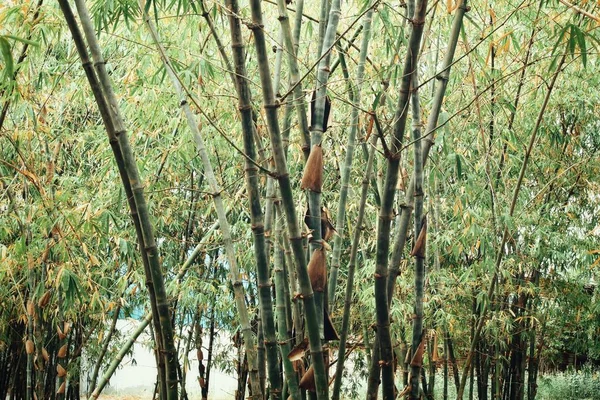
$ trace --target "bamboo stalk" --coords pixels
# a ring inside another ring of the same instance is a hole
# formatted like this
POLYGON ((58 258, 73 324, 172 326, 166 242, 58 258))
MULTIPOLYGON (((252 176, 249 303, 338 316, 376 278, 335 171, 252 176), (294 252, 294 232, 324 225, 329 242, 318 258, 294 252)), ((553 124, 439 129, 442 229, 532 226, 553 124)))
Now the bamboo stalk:
MULTIPOLYGON (((311 287, 307 269, 307 264, 302 245, 302 237, 299 229, 293 195, 284 151, 277 113, 278 103, 275 99, 272 84, 265 37, 263 30, 262 13, 260 0, 251 0, 252 23, 250 27, 253 32, 259 69, 265 111, 272 148, 272 154, 275 162, 277 178, 295 260, 302 298, 304 303, 306 325, 308 333, 312 364, 314 368, 318 400, 327 400, 328 383, 319 331, 319 319, 323 318, 322 314, 318 314, 315 306, 314 295, 311 287)), ((237 0, 228 0, 227 4, 233 14, 238 15, 237 0)))
MULTIPOLYGON (((311 107, 314 113, 311 117, 310 136, 311 152, 315 150, 315 146, 322 147, 322 135, 326 128, 328 111, 327 84, 330 72, 330 66, 331 52, 335 41, 337 28, 340 17, 340 0, 332 0, 329 16, 321 45, 320 58, 317 73, 317 86, 314 97, 314 105, 311 107)), ((308 226, 312 230, 311 251, 315 251, 322 245, 323 235, 321 231, 321 210, 322 206, 321 193, 321 188, 318 190, 309 190, 308 195, 309 211, 308 226)), ((326 294, 322 291, 315 291, 315 302, 318 315, 324 315, 326 308, 326 294)), ((321 339, 324 339, 324 328, 323 319, 319 319, 319 327, 321 339)), ((320 170, 314 172, 322 177, 323 173, 323 166, 321 165, 320 170)), ((323 0, 322 10, 329 3, 329 0, 323 0)), ((323 18, 320 22, 320 27, 323 26, 323 18)), ((306 168, 309 168, 308 162, 306 168)))
MULTIPOLYGON (((274 255, 274 269, 276 297, 278 336, 279 345, 288 391, 292 400, 300 400, 301 398, 297 376, 292 364, 288 357, 291 350, 290 339, 288 332, 286 302, 289 302, 289 297, 285 296, 284 267, 284 252, 281 242, 275 244, 274 255)), ((283 222, 278 215, 275 225, 275 238, 282 239, 282 226, 283 222)))
POLYGON ((400 161, 400 152, 407 120, 411 81, 417 62, 416 57, 419 50, 427 6, 427 0, 419 0, 416 6, 415 15, 412 21, 413 26, 409 41, 409 49, 406 56, 400 90, 400 95, 396 112, 393 136, 390 145, 390 153, 387 159, 387 169, 378 220, 376 260, 375 283, 375 290, 377 325, 377 336, 379 340, 380 353, 378 362, 381 366, 382 376, 382 387, 384 399, 394 399, 393 363, 387 286, 388 272, 388 257, 390 245, 390 228, 393 217, 393 207, 398 175, 398 168, 400 161))
POLYGON ((165 374, 166 400, 177 399, 178 377, 177 379, 178 359, 174 345, 174 334, 170 319, 169 304, 164 285, 164 280, 157 247, 141 180, 135 159, 120 112, 119 106, 110 81, 90 17, 84 0, 75 0, 82 25, 94 62, 94 66, 108 106, 115 132, 125 165, 140 223, 143 240, 143 246, 142 251, 146 253, 155 294, 155 300, 158 317, 160 321, 159 340, 163 342, 162 354, 165 364, 165 374))
MULTIPOLYGON (((332 400, 338 400, 340 396, 341 385, 345 359, 345 352, 348 334, 350 330, 350 312, 354 287, 354 279, 358 247, 361 235, 367 196, 370 184, 376 144, 378 139, 378 135, 374 134, 371 140, 371 146, 367 163, 364 177, 362 182, 361 197, 358 214, 353 237, 348 268, 342 326, 340 342, 338 352, 338 358, 332 397, 332 400)), ((370 22, 365 21, 365 26, 369 25, 369 29, 365 28, 365 36, 370 30, 370 22)), ((363 37, 363 45, 365 40, 363 37)))
POLYGON ((137 339, 152 320, 152 314, 148 314, 139 324, 129 338, 123 345, 120 350, 107 368, 91 396, 92 399, 97 399, 113 374, 137 339))
MULTIPOLYGON (((359 59, 352 99, 353 107, 351 113, 351 122, 350 131, 346 148, 346 156, 342 167, 340 195, 336 220, 336 226, 337 234, 334 240, 333 251, 333 255, 328 283, 328 299, 330 310, 334 302, 342 248, 342 239, 344 235, 346 214, 346 206, 349 187, 349 181, 355 148, 356 136, 358 130, 359 120, 359 111, 361 99, 361 87, 363 83, 366 57, 368 53, 368 47, 371 34, 371 25, 373 10, 368 2, 367 7, 369 10, 365 17, 362 25, 363 29, 363 34, 359 59)), ((370 171, 365 175, 371 176, 370 171)), ((369 167, 367 163, 367 172, 369 167)))
POLYGON ((94 366, 90 386, 88 389, 88 398, 90 393, 90 392, 94 392, 96 385, 100 368, 104 359, 104 358, 108 351, 110 344, 110 342, 116 329, 118 318, 120 312, 121 306, 120 302, 119 302, 114 312, 113 318, 110 326, 108 331, 108 335, 104 338, 102 348, 94 366))
POLYGON ((282 35, 284 40, 285 51, 287 56, 288 65, 290 72, 290 86, 293 87, 293 102, 295 106, 298 122, 298 127, 300 134, 302 150, 306 161, 310 152, 310 142, 309 129, 306 111, 306 106, 299 73, 298 61, 296 57, 297 53, 295 46, 297 42, 292 33, 286 7, 285 0, 277 0, 278 9, 282 35))
MULTIPOLYGON (((172 81, 174 87, 180 99, 180 105, 184 112, 204 168, 204 174, 210 187, 224 243, 225 250, 229 266, 230 277, 234 290, 234 295, 238 311, 245 349, 248 359, 250 379, 254 398, 260 398, 260 387, 256 362, 255 341, 249 320, 249 315, 245 300, 245 295, 240 273, 237 266, 237 261, 229 224, 221 195, 222 190, 216 179, 212 165, 194 115, 187 101, 187 97, 164 49, 161 44, 160 39, 152 21, 149 16, 145 13, 144 20, 158 49, 166 69, 172 81)), ((144 9, 145 4, 141 3, 140 8, 144 9)))
MULTIPOLYGON (((131 185, 125 164, 124 158, 115 134, 116 132, 112 116, 105 98, 97 76, 93 68, 86 49, 84 40, 68 2, 64 0, 60 0, 59 4, 72 35, 84 70, 100 112, 118 168, 119 172, 127 197, 132 219, 134 224, 146 277, 146 285, 148 289, 153 316, 153 321, 156 327, 160 328, 160 320, 158 316, 157 304, 155 300, 155 292, 147 254, 144 250, 145 246, 140 220, 138 214, 137 206, 135 202, 131 185)), ((161 340, 156 342, 158 349, 155 351, 159 352, 163 345, 161 340)), ((160 371, 164 371, 164 364, 159 362, 157 366, 160 371)), ((156 359, 161 359, 158 355, 156 359)))
MULTIPOLYGON (((270 396, 275 399, 280 398, 282 386, 280 375, 272 300, 264 232, 264 221, 261 205, 260 190, 258 182, 258 171, 255 165, 245 158, 245 170, 248 196, 250 202, 251 228, 253 233, 254 253, 257 269, 260 310, 266 349, 267 362, 270 391, 270 396)), ((235 73, 239 96, 239 110, 241 115, 244 144, 244 149, 248 157, 252 159, 256 157, 256 151, 254 145, 253 134, 252 108, 250 94, 250 89, 246 78, 245 55, 240 22, 232 6, 232 12, 229 16, 235 73)))
MULTIPOLYGON (((467 0, 463 0, 456 10, 441 72, 435 77, 441 82, 437 87, 431 110, 428 118, 425 133, 422 137, 423 144, 422 153, 423 165, 425 165, 428 158, 429 152, 434 143, 433 133, 436 129, 450 75, 450 71, 453 61, 463 21, 464 15, 468 9, 467 4, 467 0)), ((403 204, 401 217, 395 233, 395 240, 390 263, 390 273, 387 284, 387 293, 391 298, 396 279, 399 273, 399 268, 402 257, 402 253, 406 242, 407 233, 414 202, 414 175, 413 173, 405 195, 405 200, 403 204)))
MULTIPOLYGON (((414 233, 415 243, 413 251, 415 259, 415 298, 411 354, 411 386, 410 399, 415 400, 419 399, 419 380, 422 370, 422 353, 421 360, 415 360, 419 355, 417 354, 421 343, 424 339, 423 320, 423 305, 425 270, 425 255, 427 226, 423 216, 424 201, 423 184, 423 160, 421 156, 421 128, 422 128, 418 89, 419 85, 417 69, 415 70, 412 79, 411 101, 412 109, 412 138, 414 142, 414 174, 415 178, 414 195, 415 200, 414 217, 414 233)), ((424 384, 423 391, 427 390, 424 384)))

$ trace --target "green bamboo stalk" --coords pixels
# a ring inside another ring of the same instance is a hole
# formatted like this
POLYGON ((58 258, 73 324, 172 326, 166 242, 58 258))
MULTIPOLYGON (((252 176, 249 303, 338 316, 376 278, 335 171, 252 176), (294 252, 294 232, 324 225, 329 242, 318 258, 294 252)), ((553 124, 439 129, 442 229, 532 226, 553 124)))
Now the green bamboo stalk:
MULTIPOLYGON (((349 181, 355 148, 356 136, 358 130, 359 120, 359 111, 361 99, 361 87, 363 83, 365 66, 371 32, 371 24, 373 12, 369 2, 367 6, 369 10, 365 17, 362 25, 363 29, 363 34, 359 59, 352 99, 353 107, 351 113, 351 122, 350 131, 346 148, 346 154, 344 162, 341 168, 341 182, 340 195, 336 220, 337 222, 336 226, 337 234, 334 240, 333 251, 333 255, 328 282, 328 299, 330 310, 334 302, 342 248, 342 239, 344 235, 346 214, 346 206, 349 187, 349 181)), ((367 175, 370 177, 370 171, 367 175)))
MULTIPOLYGON (((234 295, 238 311, 245 348, 248 359, 250 378, 254 397, 258 399, 262 396, 257 388, 260 388, 256 360, 255 341, 249 320, 249 316, 245 300, 245 296, 240 273, 237 266, 237 261, 229 224, 221 195, 222 190, 216 179, 212 165, 194 115, 189 106, 186 93, 183 88, 161 43, 160 39, 152 21, 149 16, 145 13, 144 20, 159 51, 161 58, 170 77, 173 85, 180 99, 179 103, 185 114, 204 168, 204 174, 209 184, 218 218, 219 223, 223 238, 225 250, 229 265, 230 279, 234 288, 234 295)), ((252 135, 252 119, 250 114, 250 133, 252 135)), ((145 9, 142 1, 140 7, 145 9)))
MULTIPOLYGON (((436 77, 440 84, 436 87, 436 92, 428 119, 425 132, 423 136, 422 155, 423 165, 425 165, 428 158, 429 152, 434 143, 434 135, 449 79, 455 53, 463 21, 464 16, 468 9, 467 4, 467 0, 463 0, 456 10, 446 52, 441 71, 436 77)), ((394 290, 395 282, 398 275, 403 250, 405 245, 410 219, 414 205, 414 181, 415 177, 413 173, 405 195, 405 200, 402 206, 402 211, 400 221, 394 234, 395 240, 390 263, 390 273, 387 284, 387 292, 391 300, 394 290)))
MULTIPOLYGON (((292 324, 296 330, 295 335, 295 343, 296 345, 302 342, 304 338, 302 328, 302 316, 301 305, 298 298, 295 294, 299 293, 297 274, 290 244, 289 235, 284 229, 282 235, 282 244, 284 251, 284 257, 285 261, 284 266, 288 268, 289 274, 289 289, 294 295, 292 300, 293 304, 291 307, 292 319, 292 324)), ((279 201, 276 204, 276 213, 279 215, 283 215, 283 210, 279 201)), ((291 330, 291 325, 287 328, 291 330)))
POLYGON ((318 25, 319 29, 319 33, 318 40, 319 38, 318 47, 319 51, 318 54, 321 53, 321 49, 323 48, 323 43, 324 43, 328 25, 328 18, 330 15, 330 4, 331 0, 321 0, 320 9, 320 16, 318 25))
POLYGON ((263 215, 261 205, 260 190, 258 180, 258 171, 255 165, 248 160, 256 158, 256 151, 254 146, 253 131, 252 109, 249 86, 246 78, 247 74, 245 64, 245 48, 243 41, 240 22, 237 16, 238 12, 232 6, 232 12, 229 16, 235 72, 239 96, 239 109, 241 114, 245 153, 249 157, 245 159, 245 168, 248 198, 250 202, 251 228, 253 233, 254 253, 257 266, 258 285, 260 309, 266 351, 270 393, 271 398, 276 399, 280 398, 282 386, 280 375, 271 292, 271 284, 269 280, 269 269, 265 243, 263 215))
MULTIPOLYGON (((292 400, 301 400, 300 391, 298 385, 297 375, 288 356, 291 350, 290 342, 290 338, 288 334, 288 323, 286 304, 290 298, 285 296, 284 267, 284 251, 280 242, 275 245, 274 252, 274 271, 276 295, 277 320, 279 345, 288 391, 292 400)), ((275 237, 280 241, 282 237, 282 226, 283 222, 279 215, 275 224, 275 237)))
MULTIPOLYGON (((153 321, 156 327, 160 328, 160 321, 158 315, 157 305, 155 300, 154 287, 149 265, 147 254, 144 250, 145 246, 141 225, 129 178, 127 172, 124 159, 115 134, 115 129, 110 111, 99 82, 88 55, 83 37, 77 25, 75 18, 67 1, 60 0, 59 4, 64 15, 72 35, 85 72, 101 115, 117 165, 122 183, 124 187, 130 210, 131 217, 134 223, 139 246, 146 277, 146 285, 148 289, 153 316, 153 321)), ((157 359, 162 360, 158 355, 163 347, 162 341, 158 340, 156 344, 157 359)), ((160 361, 156 366, 164 377, 164 362, 160 361)))
MULTIPOLYGON (((329 65, 330 67, 331 52, 335 41, 337 28, 340 16, 340 0, 333 0, 331 6, 326 30, 321 46, 321 56, 317 72, 317 85, 312 118, 310 132, 311 150, 315 146, 322 146, 322 136, 325 129, 326 129, 325 112, 327 97, 327 83, 330 72, 329 65)), ((315 191, 308 189, 308 195, 309 211, 308 226, 312 231, 311 248, 311 252, 319 248, 322 244, 323 231, 321 233, 321 209, 322 205, 321 196, 321 191, 315 191)), ((315 291, 315 302, 318 315, 324 315, 326 308, 325 306, 326 300, 324 291, 315 291)), ((324 328, 323 319, 319 319, 319 328, 322 340, 324 337, 324 328)), ((328 0, 323 0, 323 4, 328 3, 328 0)), ((322 174, 322 170, 318 172, 322 174)))
POLYGON ((295 46, 295 41, 292 33, 287 12, 287 6, 285 0, 277 0, 278 9, 282 35, 290 73, 290 86, 293 87, 293 102, 295 106, 298 122, 298 127, 300 131, 301 145, 305 160, 307 159, 310 152, 310 142, 309 129, 306 111, 305 98, 300 80, 300 76, 295 46))
MULTIPOLYGON (((369 190, 376 145, 378 139, 378 135, 374 134, 371 140, 371 145, 370 149, 364 177, 362 183, 361 196, 356 224, 355 225, 348 268, 342 326, 341 333, 333 392, 332 396, 332 400, 338 400, 340 396, 341 385, 344 366, 347 337, 350 330, 350 312, 354 287, 354 279, 357 253, 361 235, 367 196, 369 190)), ((369 30, 365 28, 365 36, 369 30)))
MULTIPOLYGON (((508 215, 512 218, 528 164, 545 112, 558 77, 566 60, 567 50, 563 54, 551 79, 548 89, 537 117, 535 125, 532 131, 529 143, 524 155, 519 175, 514 190, 510 206, 508 215)), ((457 400, 462 400, 467 378, 466 373, 472 362, 475 349, 484 326, 487 319, 488 303, 484 301, 482 308, 473 336, 468 354, 463 367, 462 377, 457 395, 457 400)), ((500 273, 500 269, 503 259, 505 246, 509 235, 508 226, 506 226, 503 232, 502 239, 498 248, 493 277, 487 292, 488 299, 492 299, 500 273)))
POLYGON ((294 43, 294 55, 298 54, 299 47, 299 43, 301 31, 303 14, 304 4, 304 0, 297 0, 296 5, 294 25, 293 35, 294 43))
POLYGON ((416 6, 415 15, 411 22, 413 25, 403 71, 400 95, 396 112, 393 135, 391 139, 390 148, 391 153, 387 158, 387 168, 384 186, 382 193, 382 200, 378 220, 375 281, 375 290, 377 325, 377 334, 380 352, 378 362, 381 363, 383 399, 394 399, 393 362, 387 287, 388 269, 388 259, 390 244, 390 228, 393 217, 393 208, 402 144, 407 118, 411 83, 417 62, 416 57, 419 50, 427 6, 427 0, 419 0, 416 6))
MULTIPOLYGON (((262 89, 264 106, 276 169, 276 173, 293 251, 295 259, 299 283, 304 304, 306 325, 308 333, 312 363, 315 374, 317 396, 319 400, 327 400, 328 383, 319 331, 319 319, 323 318, 322 314, 317 314, 314 298, 307 269, 307 264, 302 245, 302 236, 299 229, 293 195, 282 141, 277 112, 279 105, 275 98, 272 85, 265 36, 263 31, 262 12, 260 0, 251 0, 252 23, 250 27, 253 31, 262 89)), ((228 0, 227 4, 233 14, 238 15, 237 0, 228 0)))
MULTIPOLYGON (((431 111, 428 118, 426 131, 423 139, 422 159, 424 165, 427 160, 429 152, 434 142, 433 137, 433 133, 437 127, 437 123, 449 79, 451 66, 452 66, 464 15, 467 10, 467 1, 465 0, 458 6, 455 14, 446 52, 441 71, 436 78, 441 82, 437 87, 431 111)), ((387 285, 388 307, 393 297, 395 282, 399 272, 400 264, 408 230, 410 219, 414 205, 414 175, 413 175, 406 191, 404 203, 402 205, 402 211, 399 224, 397 226, 394 245, 391 257, 389 275, 387 281, 387 285)), ((369 393, 376 395, 377 378, 369 377, 370 388, 369 393)), ((377 372, 377 365, 372 361, 372 375, 377 372)), ((379 346, 379 341, 376 339, 374 346, 376 350, 379 346)))
MULTIPOLYGON (((418 89, 419 85, 418 76, 418 70, 414 71, 411 93, 412 99, 412 139, 414 143, 414 174, 415 178, 414 193, 415 202, 414 217, 414 226, 415 248, 413 252, 415 259, 415 300, 413 322, 413 328, 411 352, 411 359, 415 356, 423 337, 423 304, 425 269, 425 254, 426 240, 420 243, 417 238, 426 237, 421 235, 426 232, 426 226, 423 219, 424 196, 423 187, 423 162, 421 150, 421 128, 422 128, 418 89)), ((419 399, 419 379, 421 376, 421 370, 422 360, 415 360, 415 362, 411 362, 411 391, 410 396, 411 400, 415 400, 419 399)), ((423 391, 427 390, 424 386, 423 391)))
POLYGON ((113 90, 91 20, 84 0, 75 0, 81 22, 94 62, 94 66, 107 103, 115 132, 124 161, 139 219, 143 240, 143 246, 142 251, 146 253, 155 294, 155 302, 161 329, 156 334, 160 334, 163 345, 161 354, 165 364, 165 374, 166 396, 167 400, 177 399, 178 385, 177 371, 178 367, 178 359, 174 345, 174 334, 170 319, 169 302, 166 293, 158 251, 150 219, 149 212, 144 194, 143 186, 121 115, 117 99, 113 90))
POLYGON ((114 332, 115 332, 119 314, 120 312, 121 306, 120 302, 119 302, 114 312, 113 318, 107 334, 103 341, 102 348, 94 366, 90 385, 87 393, 89 398, 90 392, 94 392, 96 385, 100 368, 104 359, 104 358, 108 351, 114 332))
POLYGON ((119 352, 112 361, 103 375, 91 396, 92 399, 97 399, 113 374, 137 339, 143 332, 152 320, 152 314, 148 314, 140 323, 128 339, 123 345, 119 352))

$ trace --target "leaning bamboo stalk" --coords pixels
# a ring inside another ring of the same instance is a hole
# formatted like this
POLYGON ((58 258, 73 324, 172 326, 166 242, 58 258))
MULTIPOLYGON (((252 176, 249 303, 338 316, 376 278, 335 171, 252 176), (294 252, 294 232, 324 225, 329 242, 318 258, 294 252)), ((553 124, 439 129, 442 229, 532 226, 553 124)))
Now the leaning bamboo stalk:
POLYGON ((152 314, 148 314, 139 324, 129 338, 123 345, 106 370, 92 394, 91 399, 97 399, 104 388, 108 383, 108 381, 129 351, 137 339, 152 320, 152 314))
MULTIPOLYGON (((253 31, 262 89, 264 106, 275 164, 280 191, 296 265, 299 283, 304 304, 306 325, 308 333, 311 356, 315 375, 317 398, 323 400, 327 399, 328 383, 319 331, 319 325, 318 320, 323 318, 322 314, 318 315, 315 305, 313 292, 308 274, 306 260, 302 244, 302 237, 299 229, 293 195, 282 141, 277 112, 279 105, 275 98, 272 85, 269 63, 267 55, 267 48, 263 26, 261 4, 259 0, 251 0, 252 23, 250 27, 253 31)), ((239 8, 236 0, 228 0, 227 5, 232 13, 237 16, 239 8)))
MULTIPOLYGON (((204 168, 204 174, 210 187, 224 243, 225 250, 229 266, 230 277, 234 290, 234 295, 238 311, 245 349, 248 359, 250 378, 254 397, 258 399, 261 395, 258 389, 260 387, 256 362, 255 339, 251 327, 240 273, 238 267, 230 227, 221 195, 222 190, 216 179, 213 168, 195 117, 189 106, 186 95, 166 53, 161 43, 153 23, 149 16, 145 13, 144 20, 159 51, 161 58, 170 77, 173 85, 180 99, 180 103, 185 115, 204 168)), ((144 9, 143 1, 140 6, 144 9)))
MULTIPOLYGON (((128 174, 125 161, 116 136, 116 131, 108 104, 105 98, 99 81, 93 68, 87 52, 85 42, 68 2, 64 0, 60 0, 59 4, 72 35, 86 75, 96 102, 98 106, 109 140, 127 197, 132 219, 134 224, 146 277, 146 283, 149 292, 151 307, 153 315, 152 319, 156 327, 160 327, 157 304, 155 300, 153 277, 151 273, 147 254, 144 250, 145 246, 141 223, 128 174)), ((157 366, 163 377, 164 375, 164 363, 159 362, 157 366)), ((158 352, 164 347, 162 341, 157 341, 158 352)))
POLYGON ((156 333, 163 345, 158 360, 164 360, 165 366, 164 373, 163 392, 168 400, 177 398, 178 377, 177 379, 178 359, 174 343, 174 333, 170 318, 169 303, 166 293, 160 260, 144 192, 144 188, 126 131, 116 96, 114 92, 107 72, 102 54, 88 10, 84 0, 75 0, 81 22, 94 62, 94 66, 108 106, 117 139, 124 161, 139 219, 143 241, 143 246, 141 251, 146 253, 153 285, 157 312, 160 323, 160 328, 156 333))
POLYGON ((379 362, 381 366, 383 399, 394 399, 393 362, 387 287, 388 269, 388 259, 390 244, 390 231, 398 173, 403 138, 407 120, 411 81, 417 62, 417 55, 419 50, 427 6, 427 0, 419 0, 415 9, 415 15, 411 22, 413 26, 409 41, 409 47, 405 60, 398 104, 396 112, 393 134, 390 145, 390 153, 387 159, 387 169, 378 219, 376 260, 375 283, 375 291, 377 326, 377 334, 380 349, 379 362))
MULTIPOLYGON (((564 51, 559 62, 548 86, 548 89, 537 117, 535 125, 532 131, 529 143, 526 149, 517 181, 514 190, 508 214, 511 219, 514 214, 515 208, 528 164, 537 136, 540 127, 544 117, 546 109, 557 80, 558 76, 562 70, 568 51, 564 51)), ((466 373, 472 362, 475 349, 484 326, 487 319, 488 303, 484 302, 476 325, 468 354, 464 364, 460 385, 457 395, 457 400, 462 400, 467 378, 466 373)), ((508 238, 509 232, 508 225, 504 229, 497 255, 495 264, 494 273, 487 292, 488 299, 492 299, 500 273, 500 269, 504 255, 504 248, 508 238)))
POLYGON ((90 386, 87 393, 89 397, 90 392, 94 392, 96 385, 100 368, 105 357, 108 351, 113 335, 115 331, 121 307, 120 301, 114 311, 114 312, 110 327, 109 326, 108 334, 103 340, 102 348, 94 366, 90 386))
MULTIPOLYGON (((346 155, 342 169, 340 195, 336 220, 336 225, 337 235, 335 236, 333 248, 333 255, 328 283, 328 300, 330 309, 334 302, 338 274, 339 270, 342 246, 342 240, 345 228, 346 206, 349 188, 349 181, 355 148, 356 136, 358 130, 359 120, 359 111, 361 99, 361 87, 363 82, 365 66, 371 32, 371 24, 373 12, 369 2, 368 6, 369 12, 365 15, 363 23, 363 34, 359 59, 352 99, 353 107, 351 113, 351 122, 350 131, 346 148, 346 155)), ((370 179, 370 171, 367 174, 370 179)))

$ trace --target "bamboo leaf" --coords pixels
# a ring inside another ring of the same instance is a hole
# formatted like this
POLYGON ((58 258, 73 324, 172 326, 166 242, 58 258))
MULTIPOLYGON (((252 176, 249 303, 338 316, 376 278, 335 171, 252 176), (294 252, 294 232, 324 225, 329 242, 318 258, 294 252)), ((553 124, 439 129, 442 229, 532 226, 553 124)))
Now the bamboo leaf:
POLYGON ((0 36, 0 53, 4 61, 5 66, 4 71, 5 79, 9 80, 13 80, 14 74, 14 62, 11 51, 9 42, 6 40, 5 36, 0 36))

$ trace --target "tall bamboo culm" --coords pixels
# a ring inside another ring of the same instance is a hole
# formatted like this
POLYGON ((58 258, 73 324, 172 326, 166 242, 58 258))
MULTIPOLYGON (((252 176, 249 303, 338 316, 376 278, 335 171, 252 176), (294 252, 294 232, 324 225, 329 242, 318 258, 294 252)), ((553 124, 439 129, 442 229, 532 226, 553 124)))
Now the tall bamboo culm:
MULTIPOLYGON (((273 399, 280 399, 282 390, 275 332, 275 326, 271 293, 271 284, 269 278, 269 267, 267 259, 264 230, 264 220, 261 206, 257 167, 246 158, 245 164, 247 191, 250 201, 251 221, 254 243, 255 258, 257 265, 259 299, 261 310, 261 316, 267 356, 268 373, 270 388, 270 394, 273 399)), ((245 51, 238 13, 233 3, 228 3, 231 9, 229 16, 235 74, 239 97, 239 110, 241 115, 244 140, 244 149, 246 156, 253 160, 256 156, 253 134, 252 105, 245 64, 245 51)))
POLYGON ((370 3, 366 6, 370 8, 364 18, 362 26, 363 33, 354 89, 351 93, 353 98, 353 106, 351 113, 351 122, 350 131, 346 148, 346 154, 342 168, 340 195, 336 220, 336 225, 337 235, 335 236, 333 248, 333 255, 328 283, 328 302, 331 310, 334 302, 342 248, 342 241, 345 229, 346 206, 349 187, 349 181, 354 154, 356 138, 359 122, 359 111, 361 99, 361 87, 363 83, 366 58, 367 58, 369 41, 371 36, 371 25, 373 13, 370 3))
MULTIPOLYGON (((318 315, 315 305, 314 295, 308 274, 307 265, 293 197, 281 135, 277 111, 279 104, 276 100, 274 95, 269 64, 267 46, 263 29, 261 2, 257 0, 250 0, 252 23, 250 27, 253 32, 258 63, 263 97, 263 101, 272 149, 272 154, 275 162, 277 178, 291 242, 303 302, 312 363, 314 369, 317 399, 322 400, 327 399, 328 383, 319 331, 319 324, 318 320, 323 318, 322 314, 318 315)), ((238 16, 238 9, 237 0, 228 0, 227 5, 234 16, 238 16)))
POLYGON ((145 266, 146 278, 149 290, 154 288, 155 299, 151 299, 154 320, 156 325, 161 327, 163 336, 157 345, 162 345, 165 362, 164 374, 166 378, 162 384, 166 389, 162 391, 163 396, 169 400, 177 398, 177 360, 173 343, 173 332, 170 322, 168 306, 164 288, 164 284, 156 247, 137 167, 124 129, 118 111, 118 106, 102 61, 95 35, 84 2, 77 3, 83 11, 80 16, 87 32, 93 34, 88 39, 95 58, 96 72, 92 67, 87 51, 85 43, 69 4, 66 0, 59 0, 59 4, 72 35, 86 75, 102 117, 128 199, 143 259, 147 258, 145 266), (163 329, 162 322, 166 323, 163 329))
MULTIPOLYGON (((154 42, 157 47, 164 65, 179 98, 179 104, 185 115, 204 168, 204 174, 210 187, 224 243, 225 251, 229 265, 230 277, 234 290, 234 296, 240 320, 240 324, 244 342, 244 346, 248 360, 250 381, 253 398, 258 399, 263 397, 260 391, 261 386, 258 377, 256 349, 256 340, 251 327, 249 314, 247 309, 241 275, 239 271, 230 227, 221 195, 222 190, 216 178, 211 162, 195 117, 189 105, 187 96, 173 68, 169 58, 160 40, 152 19, 144 12, 144 21, 148 28, 154 42)), ((145 9, 143 0, 139 2, 141 9, 145 9)))
POLYGON ((415 258, 414 262, 415 268, 415 297, 411 354, 410 400, 419 400, 419 387, 423 358, 422 343, 424 339, 423 334, 423 304, 425 269, 426 237, 427 226, 423 219, 424 194, 423 189, 423 168, 421 134, 422 125, 421 121, 420 102, 418 90, 419 85, 418 76, 418 70, 414 70, 411 92, 412 118, 412 135, 414 154, 414 197, 415 201, 414 212, 414 232, 415 244, 412 254, 415 258))
MULTIPOLYGON (((392 346, 390 332, 390 323, 387 288, 388 268, 388 258, 390 246, 390 229, 393 216, 393 209, 403 138, 407 121, 410 90, 412 77, 416 67, 416 56, 419 50, 427 6, 427 0, 419 0, 416 6, 415 17, 410 21, 413 25, 403 71, 399 100, 396 110, 394 129, 389 146, 391 152, 387 157, 387 170, 382 195, 382 202, 378 218, 376 261, 375 282, 375 291, 377 326, 377 336, 380 353, 377 361, 381 366, 383 399, 391 399, 395 397, 392 346)), ((369 399, 377 395, 371 389, 368 394, 369 399)), ((372 358, 377 359, 377 354, 372 358)), ((369 378, 374 381, 373 377, 369 378)))
MULTIPOLYGON (((437 127, 438 120, 449 80, 451 67, 452 66, 465 13, 468 11, 467 0, 463 0, 456 10, 445 55, 441 69, 435 78, 440 82, 437 86, 431 110, 429 114, 425 131, 422 137, 422 159, 423 166, 425 165, 431 148, 434 143, 434 133, 437 127)), ((415 177, 413 173, 405 195, 405 200, 403 204, 400 220, 395 233, 395 240, 390 263, 390 274, 388 278, 387 287, 388 295, 392 295, 395 282, 399 272, 399 268, 406 239, 414 202, 414 183, 415 177)))

